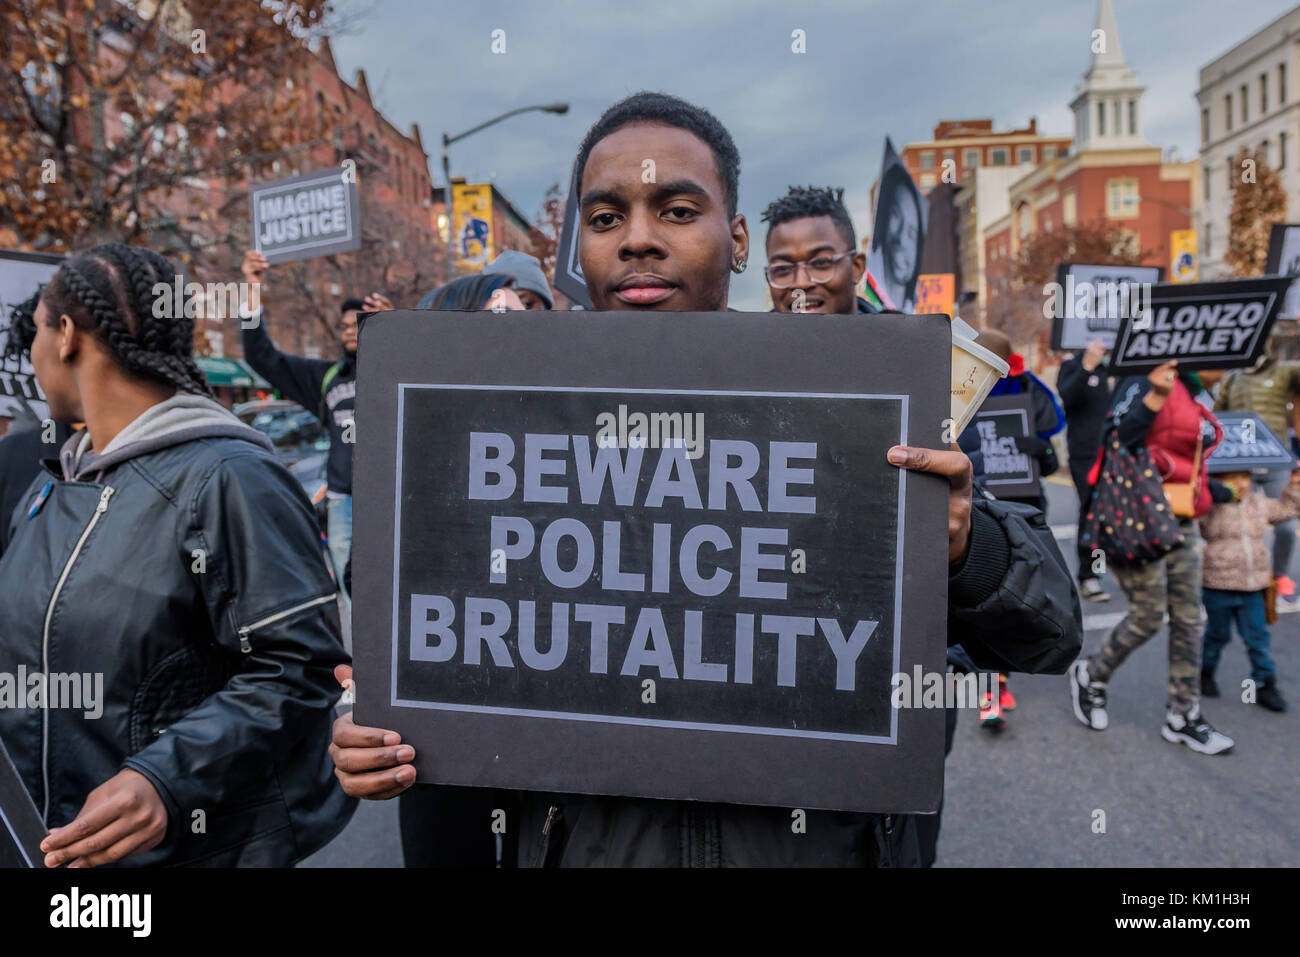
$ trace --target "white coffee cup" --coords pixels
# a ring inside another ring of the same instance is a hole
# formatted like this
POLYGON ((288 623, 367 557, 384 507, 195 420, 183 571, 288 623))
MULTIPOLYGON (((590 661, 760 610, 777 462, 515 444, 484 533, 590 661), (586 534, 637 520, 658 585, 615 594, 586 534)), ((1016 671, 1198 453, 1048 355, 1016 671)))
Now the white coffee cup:
POLYGON ((963 431, 977 412, 995 383, 1010 372, 1008 363, 987 349, 961 333, 955 326, 951 341, 951 416, 954 421, 954 426, 950 434, 955 437, 963 431))

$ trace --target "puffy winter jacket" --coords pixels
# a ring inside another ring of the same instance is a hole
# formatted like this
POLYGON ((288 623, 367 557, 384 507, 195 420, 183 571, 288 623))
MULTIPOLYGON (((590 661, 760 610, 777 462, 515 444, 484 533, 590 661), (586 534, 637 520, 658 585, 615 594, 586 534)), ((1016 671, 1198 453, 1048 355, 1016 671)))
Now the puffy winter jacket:
POLYGON ((331 669, 346 658, 339 636, 334 584, 325 568, 311 507, 295 480, 271 453, 266 439, 211 402, 214 411, 180 409, 191 427, 154 432, 104 455, 75 455, 81 433, 64 445, 61 466, 50 460, 6 525, 8 542, 0 567, 0 673, 103 676, 96 716, 54 700, 0 708, 0 735, 47 826, 63 826, 75 818, 89 792, 128 767, 150 779, 168 810, 168 829, 161 845, 123 864, 287 865, 318 849, 345 825, 356 805, 337 785, 327 753, 337 687, 331 669))
POLYGON ((1200 522, 1200 530, 1204 542, 1202 581, 1203 587, 1232 591, 1263 591, 1272 582, 1271 557, 1264 540, 1266 530, 1271 525, 1300 516, 1300 488, 1286 487, 1280 500, 1273 500, 1260 490, 1253 490, 1242 500, 1216 503, 1200 522))
POLYGON ((1278 437, 1285 441, 1292 421, 1286 405, 1293 396, 1300 395, 1300 363, 1288 362, 1280 363, 1270 358, 1260 368, 1251 370, 1234 370, 1226 375, 1219 386, 1215 408, 1219 411, 1244 411, 1257 413, 1278 437))
MULTIPOLYGON (((790 809, 528 792, 523 794, 519 866, 768 866, 911 867, 921 864, 916 817, 809 810, 804 834, 792 833, 790 809)), ((1005 672, 1062 673, 1080 652, 1082 636, 1081 611, 1072 576, 1040 512, 1030 507, 976 497, 972 511, 971 546, 965 563, 949 579, 948 644, 961 645, 978 668, 1005 672)))

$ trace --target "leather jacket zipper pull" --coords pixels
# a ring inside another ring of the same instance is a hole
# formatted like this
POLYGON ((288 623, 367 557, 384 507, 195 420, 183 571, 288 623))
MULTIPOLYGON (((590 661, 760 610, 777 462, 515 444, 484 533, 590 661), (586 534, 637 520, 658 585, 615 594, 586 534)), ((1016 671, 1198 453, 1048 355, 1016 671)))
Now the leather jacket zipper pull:
POLYGON ((249 639, 250 628, 246 626, 238 628, 238 632, 241 652, 246 654, 251 653, 252 649, 251 643, 249 639))

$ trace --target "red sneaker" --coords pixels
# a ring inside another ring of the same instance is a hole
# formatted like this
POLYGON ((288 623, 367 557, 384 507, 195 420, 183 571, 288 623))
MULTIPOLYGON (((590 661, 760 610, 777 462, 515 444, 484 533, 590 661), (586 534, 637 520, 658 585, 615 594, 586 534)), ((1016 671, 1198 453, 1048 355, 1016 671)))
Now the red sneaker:
POLYGON ((1278 596, 1284 598, 1290 598, 1296 595, 1296 583, 1288 576, 1284 575, 1276 578, 1277 592, 1278 596))
POLYGON ((1007 678, 1005 675, 999 675, 999 702, 1000 706, 1003 711, 1009 711, 1014 710, 1016 706, 1016 702, 1009 689, 1007 678))
POLYGON ((985 695, 980 707, 980 722, 982 727, 994 731, 999 731, 1005 726, 1006 722, 1003 716, 1000 701, 994 700, 991 695, 985 695))

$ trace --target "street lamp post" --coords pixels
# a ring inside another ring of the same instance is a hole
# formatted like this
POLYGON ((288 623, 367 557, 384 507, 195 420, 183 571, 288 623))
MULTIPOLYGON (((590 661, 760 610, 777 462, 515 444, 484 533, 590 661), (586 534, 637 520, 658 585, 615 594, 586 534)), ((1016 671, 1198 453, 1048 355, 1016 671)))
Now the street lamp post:
POLYGON ((509 111, 454 136, 443 133, 441 157, 445 183, 445 214, 447 218, 448 242, 448 279, 454 274, 456 258, 456 239, 454 218, 452 208, 452 191, 449 154, 449 146, 501 121, 525 112, 538 111, 562 115, 568 112, 569 104, 561 102, 551 104, 528 106, 509 111))

